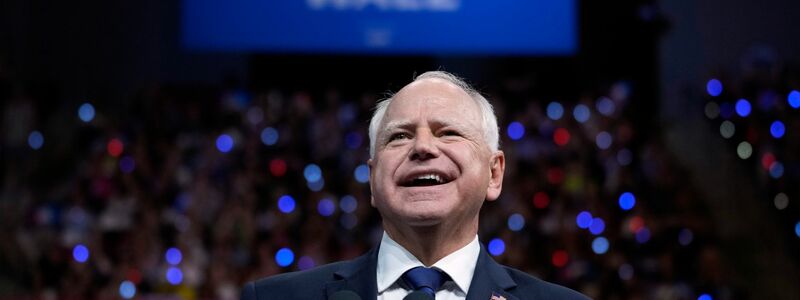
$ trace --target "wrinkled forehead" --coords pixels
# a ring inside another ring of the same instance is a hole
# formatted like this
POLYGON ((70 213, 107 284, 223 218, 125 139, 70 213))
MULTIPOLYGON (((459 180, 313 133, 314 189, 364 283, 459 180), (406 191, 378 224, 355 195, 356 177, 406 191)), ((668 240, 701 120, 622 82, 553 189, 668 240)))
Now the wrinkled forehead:
POLYGON ((392 97, 392 101, 387 109, 382 126, 398 118, 412 118, 424 113, 428 114, 427 118, 455 121, 481 126, 481 118, 480 107, 463 89, 448 81, 436 78, 429 78, 413 82, 402 89, 392 97))

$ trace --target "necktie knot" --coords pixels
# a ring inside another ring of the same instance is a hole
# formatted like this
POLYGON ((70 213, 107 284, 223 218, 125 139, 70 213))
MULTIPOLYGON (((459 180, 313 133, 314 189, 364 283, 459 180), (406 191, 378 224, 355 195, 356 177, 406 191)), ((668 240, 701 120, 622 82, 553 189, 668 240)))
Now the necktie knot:
POLYGON ((403 280, 416 291, 422 291, 435 298, 435 293, 447 279, 447 275, 437 269, 422 267, 416 267, 409 270, 402 275, 403 280))

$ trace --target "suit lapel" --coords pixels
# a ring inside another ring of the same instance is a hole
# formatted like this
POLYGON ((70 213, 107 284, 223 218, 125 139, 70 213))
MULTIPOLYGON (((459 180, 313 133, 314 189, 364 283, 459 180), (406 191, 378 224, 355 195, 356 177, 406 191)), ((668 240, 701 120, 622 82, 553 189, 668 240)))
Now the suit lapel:
POLYGON ((375 247, 369 252, 348 263, 339 270, 334 273, 336 279, 325 284, 326 293, 326 297, 330 298, 333 293, 342 290, 349 290, 358 294, 363 300, 376 299, 377 294, 376 268, 378 247, 375 247))
POLYGON ((518 286, 502 266, 496 263, 488 254, 481 244, 481 251, 477 262, 475 271, 466 299, 469 300, 487 300, 491 299, 493 295, 501 296, 508 300, 515 300, 519 298, 509 293, 508 290, 518 286))
MULTIPOLYGON (((326 298, 330 298, 333 293, 342 290, 349 290, 355 292, 364 300, 377 299, 377 290, 376 271, 378 248, 377 246, 367 253, 346 264, 339 270, 334 273, 335 279, 325 284, 326 298)), ((507 291, 518 286, 502 266, 496 263, 488 254, 482 244, 481 251, 479 255, 475 270, 466 299, 471 300, 489 300, 494 295, 503 297, 508 300, 519 300, 507 291)))

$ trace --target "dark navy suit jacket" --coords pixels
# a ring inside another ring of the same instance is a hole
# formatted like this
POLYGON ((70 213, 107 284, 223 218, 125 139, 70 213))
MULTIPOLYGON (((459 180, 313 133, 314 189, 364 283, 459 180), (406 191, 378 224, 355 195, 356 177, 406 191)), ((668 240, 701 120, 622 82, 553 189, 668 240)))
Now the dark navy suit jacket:
MULTIPOLYGON (((244 286, 240 300, 291 299, 327 299, 334 293, 341 290, 349 290, 359 294, 362 300, 376 299, 377 295, 376 270, 378 247, 353 260, 333 263, 309 270, 282 274, 248 283, 244 286)), ((570 289, 543 281, 518 270, 498 264, 488 255, 485 249, 482 247, 467 296, 467 300, 489 300, 494 293, 509 300, 520 299, 588 299, 587 297, 570 289)))

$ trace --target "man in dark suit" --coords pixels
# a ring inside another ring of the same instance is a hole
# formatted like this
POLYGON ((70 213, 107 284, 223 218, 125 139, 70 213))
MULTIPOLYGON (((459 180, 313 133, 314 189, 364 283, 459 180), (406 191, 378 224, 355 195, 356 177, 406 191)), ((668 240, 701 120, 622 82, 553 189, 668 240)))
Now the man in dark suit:
POLYGON ((505 162, 503 152, 498 149, 498 126, 492 107, 485 98, 462 80, 446 72, 435 71, 422 74, 394 95, 378 104, 369 126, 370 148, 370 173, 371 203, 381 214, 385 231, 380 245, 363 256, 350 261, 333 263, 310 270, 279 275, 249 283, 243 288, 242 299, 467 299, 587 299, 582 295, 569 289, 539 280, 525 273, 496 263, 479 243, 477 235, 480 209, 484 201, 495 201, 501 192, 505 162))

